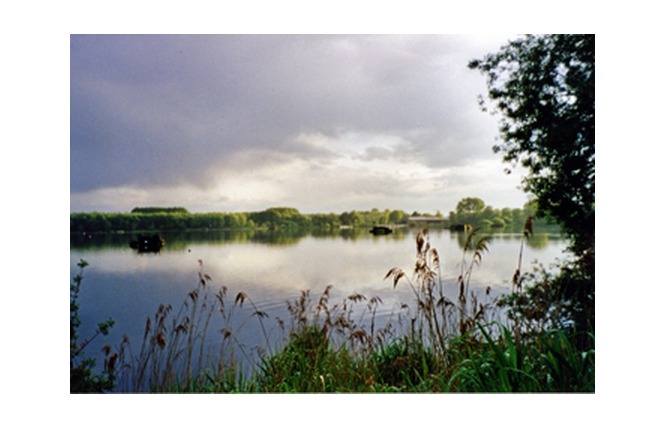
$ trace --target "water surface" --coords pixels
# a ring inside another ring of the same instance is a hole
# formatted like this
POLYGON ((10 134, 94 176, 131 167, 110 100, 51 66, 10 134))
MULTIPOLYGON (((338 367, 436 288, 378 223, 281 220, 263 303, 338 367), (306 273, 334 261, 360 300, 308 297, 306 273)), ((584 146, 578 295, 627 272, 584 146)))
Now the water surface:
MULTIPOLYGON (((160 304, 171 304, 177 311, 189 292, 197 287, 200 274, 209 276, 206 287, 213 294, 222 287, 228 288, 228 299, 231 304, 239 292, 245 292, 256 308, 247 303, 237 313, 238 319, 234 325, 239 338, 247 344, 248 353, 257 346, 265 346, 265 335, 253 314, 257 308, 270 316, 264 320, 269 337, 276 340, 282 334, 275 319, 289 320, 285 302, 297 299, 303 290, 311 290, 313 299, 317 299, 326 286, 331 285, 331 305, 354 293, 358 293, 369 299, 376 296, 383 301, 378 310, 378 317, 387 320, 402 303, 413 304, 413 294, 405 282, 400 282, 395 290, 391 281, 383 278, 392 267, 399 267, 411 276, 416 258, 416 230, 398 229, 395 233, 384 236, 373 236, 365 230, 347 230, 316 234, 273 231, 216 231, 164 234, 165 246, 160 253, 139 253, 128 246, 133 235, 72 236, 70 252, 70 270, 72 277, 79 272, 78 263, 83 258, 90 264, 85 268, 80 298, 83 337, 91 336, 97 323, 111 317, 116 323, 110 335, 91 345, 90 354, 101 360, 99 349, 104 343, 119 344, 125 334, 135 350, 140 347, 147 317, 152 317, 160 304)), ((521 243, 521 235, 517 233, 494 233, 487 253, 483 255, 482 263, 474 268, 471 280, 471 290, 485 297, 485 292, 490 287, 489 299, 511 290, 510 281, 515 270, 521 243)), ((443 230, 429 230, 430 244, 439 252, 441 259, 441 277, 447 294, 454 297, 457 291, 456 280, 460 273, 465 233, 443 230)), ((524 248, 523 269, 528 272, 536 261, 547 266, 564 256, 566 242, 557 234, 540 233, 533 236, 524 248)), ((214 317, 209 331, 219 335, 220 322, 214 317)), ((356 314, 360 317, 366 309, 366 301, 358 303, 356 314)))

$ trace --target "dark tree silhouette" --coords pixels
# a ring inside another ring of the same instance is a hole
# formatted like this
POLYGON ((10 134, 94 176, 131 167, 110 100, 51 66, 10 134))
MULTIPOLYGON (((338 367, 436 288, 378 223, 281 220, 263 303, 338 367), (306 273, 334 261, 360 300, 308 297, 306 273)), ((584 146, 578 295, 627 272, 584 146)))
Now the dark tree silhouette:
MULTIPOLYGON (((494 147, 494 152, 502 152, 504 161, 512 165, 522 164, 529 172, 523 180, 524 189, 536 197, 539 214, 549 216, 559 223, 571 240, 570 250, 577 256, 574 261, 562 267, 559 275, 534 287, 532 302, 538 302, 537 293, 550 289, 555 294, 545 294, 548 299, 574 302, 572 314, 577 332, 594 331, 595 325, 595 90, 595 46, 594 35, 528 35, 506 45, 498 52, 470 62, 469 67, 480 71, 487 76, 489 102, 481 96, 481 108, 500 114, 500 133, 503 140, 494 147)), ((586 335, 578 335, 577 340, 584 346, 588 345, 586 335)))
POLYGON ((494 152, 502 152, 504 161, 514 166, 518 163, 527 168, 528 174, 523 181, 524 189, 537 197, 539 214, 548 215, 559 223, 572 240, 571 250, 577 255, 586 257, 593 252, 595 236, 595 58, 594 35, 528 35, 506 45, 498 52, 470 62, 468 67, 481 71, 487 78, 489 102, 481 96, 481 108, 501 115, 500 130, 502 142, 494 147, 494 152))

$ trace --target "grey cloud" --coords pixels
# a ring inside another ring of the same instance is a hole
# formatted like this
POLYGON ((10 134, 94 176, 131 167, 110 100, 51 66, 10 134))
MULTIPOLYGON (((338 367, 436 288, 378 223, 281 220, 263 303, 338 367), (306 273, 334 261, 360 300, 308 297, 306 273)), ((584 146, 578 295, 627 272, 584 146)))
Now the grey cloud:
POLYGON ((376 160, 380 160, 393 159, 395 155, 395 150, 383 147, 373 146, 366 148, 363 155, 361 158, 368 161, 376 160))
MULTIPOLYGON (((220 169, 251 168, 253 162, 278 162, 281 156, 324 161, 340 156, 335 147, 313 145, 297 140, 298 135, 315 132, 333 138, 347 131, 395 135, 408 142, 400 150, 431 166, 448 166, 473 157, 489 157, 491 142, 484 142, 468 112, 477 110, 474 97, 479 90, 469 83, 464 72, 470 54, 461 54, 464 40, 427 36, 71 36, 71 191, 123 185, 167 185, 187 183, 205 187, 220 169), (246 151, 254 156, 239 156, 246 151)), ((386 149, 377 147, 366 150, 367 157, 387 155, 386 149)))

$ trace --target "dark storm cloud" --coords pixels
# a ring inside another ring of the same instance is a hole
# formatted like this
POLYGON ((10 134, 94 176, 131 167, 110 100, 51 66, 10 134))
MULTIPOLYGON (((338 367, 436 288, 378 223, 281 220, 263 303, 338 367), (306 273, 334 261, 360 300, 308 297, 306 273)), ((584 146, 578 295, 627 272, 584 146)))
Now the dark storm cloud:
POLYGON ((348 133, 373 134, 400 138, 400 147, 367 147, 366 157, 407 156, 430 166, 445 167, 476 157, 490 157, 490 141, 477 141, 484 137, 477 124, 475 96, 481 89, 479 77, 470 85, 466 63, 471 57, 465 38, 420 36, 94 36, 71 36, 71 187, 73 192, 113 186, 163 186, 190 184, 205 188, 214 177, 252 166, 296 158, 323 162, 345 155, 334 142, 348 133), (314 144, 301 137, 312 133, 328 138, 326 144, 314 144), (255 153, 239 163, 237 153, 255 153))

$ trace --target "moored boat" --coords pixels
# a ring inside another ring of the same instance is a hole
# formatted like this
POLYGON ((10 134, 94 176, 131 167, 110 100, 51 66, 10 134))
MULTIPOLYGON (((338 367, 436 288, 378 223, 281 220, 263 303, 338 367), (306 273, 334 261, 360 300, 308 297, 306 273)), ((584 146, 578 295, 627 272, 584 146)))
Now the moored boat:
POLYGON ((384 226, 374 226, 369 232, 375 235, 383 235, 392 233, 392 229, 390 227, 384 226))
POLYGON ((138 252, 159 252, 164 245, 164 241, 162 237, 158 234, 148 235, 143 235, 139 234, 136 240, 130 241, 130 247, 134 249, 138 250, 138 252))

